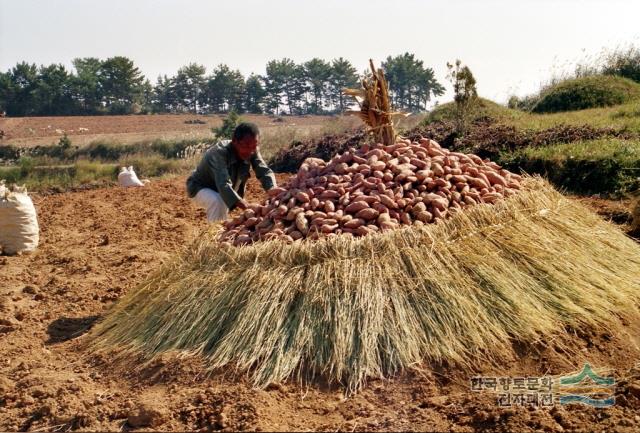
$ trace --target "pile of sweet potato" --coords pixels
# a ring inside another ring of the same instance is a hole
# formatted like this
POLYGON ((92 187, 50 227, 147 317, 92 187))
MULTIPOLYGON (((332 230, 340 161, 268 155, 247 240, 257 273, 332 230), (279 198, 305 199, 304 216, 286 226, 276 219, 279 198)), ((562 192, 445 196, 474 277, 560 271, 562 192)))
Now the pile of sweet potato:
POLYGON ((516 192, 520 187, 520 176, 502 169, 496 164, 475 155, 451 152, 432 140, 423 138, 413 142, 403 139, 392 145, 365 145, 336 156, 328 162, 315 158, 306 159, 296 175, 291 177, 285 185, 268 191, 269 198, 262 204, 253 204, 240 215, 226 222, 220 241, 241 245, 249 244, 258 240, 279 239, 292 242, 304 239, 317 239, 327 236, 343 235, 356 237, 409 225, 419 225, 437 222, 467 207, 480 203, 493 203, 516 192))

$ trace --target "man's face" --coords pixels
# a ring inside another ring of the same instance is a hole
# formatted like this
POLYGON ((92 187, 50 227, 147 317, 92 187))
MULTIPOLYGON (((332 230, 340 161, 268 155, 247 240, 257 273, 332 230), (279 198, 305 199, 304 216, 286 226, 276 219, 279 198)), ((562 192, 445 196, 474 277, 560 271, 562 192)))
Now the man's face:
POLYGON ((243 160, 247 160, 255 153, 257 148, 259 144, 259 135, 254 137, 250 135, 248 135, 239 140, 232 140, 233 147, 238 157, 243 160))

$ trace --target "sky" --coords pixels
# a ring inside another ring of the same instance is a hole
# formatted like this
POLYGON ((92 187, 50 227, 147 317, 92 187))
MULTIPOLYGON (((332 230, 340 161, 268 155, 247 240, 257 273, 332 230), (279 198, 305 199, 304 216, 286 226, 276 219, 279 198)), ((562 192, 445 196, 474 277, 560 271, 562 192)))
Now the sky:
MULTIPOLYGON (((232 1, 176 0, 0 0, 0 70, 5 71, 21 61, 42 64, 60 63, 71 68, 71 60, 77 57, 96 57, 104 59, 116 55, 129 56, 153 84, 160 74, 174 75, 180 67, 195 62, 204 65, 208 72, 222 62, 246 75, 252 72, 263 75, 267 61, 287 57, 299 63, 317 57, 327 60, 339 57, 349 59, 360 72, 366 70, 370 57, 378 65, 389 55, 412 53, 435 71, 436 78, 448 88, 446 63, 460 59, 475 73, 479 95, 503 103, 513 94, 521 96, 535 92, 541 84, 571 68, 575 63, 593 58, 604 50, 634 44, 640 47, 640 0, 393 0, 317 0, 236 0, 232 1)), ((450 89, 440 101, 451 99, 450 89)))

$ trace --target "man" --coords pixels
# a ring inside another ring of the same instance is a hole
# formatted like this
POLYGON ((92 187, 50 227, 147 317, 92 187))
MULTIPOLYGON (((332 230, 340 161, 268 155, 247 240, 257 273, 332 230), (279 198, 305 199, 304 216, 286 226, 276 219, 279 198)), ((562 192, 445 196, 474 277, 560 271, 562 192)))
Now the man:
POLYGON ((206 151, 200 163, 187 180, 187 191, 190 197, 194 199, 195 203, 206 209, 208 222, 212 222, 227 219, 229 210, 236 208, 245 209, 249 206, 243 198, 247 179, 250 177, 250 166, 253 168, 265 191, 274 188, 276 184, 276 179, 272 171, 266 164, 259 152, 259 141, 260 135, 258 127, 252 123, 241 123, 235 129, 231 140, 222 140, 206 151))

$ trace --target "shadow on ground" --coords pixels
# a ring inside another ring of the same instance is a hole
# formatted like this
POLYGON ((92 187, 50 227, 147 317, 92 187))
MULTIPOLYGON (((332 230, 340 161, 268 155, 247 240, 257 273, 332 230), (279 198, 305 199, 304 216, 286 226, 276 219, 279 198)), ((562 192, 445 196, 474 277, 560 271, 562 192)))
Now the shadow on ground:
POLYGON ((47 327, 47 333, 49 336, 49 340, 45 343, 50 344, 54 344, 70 340, 78 337, 90 330, 93 325, 99 318, 99 316, 95 315, 82 318, 71 318, 63 317, 55 320, 47 327))

